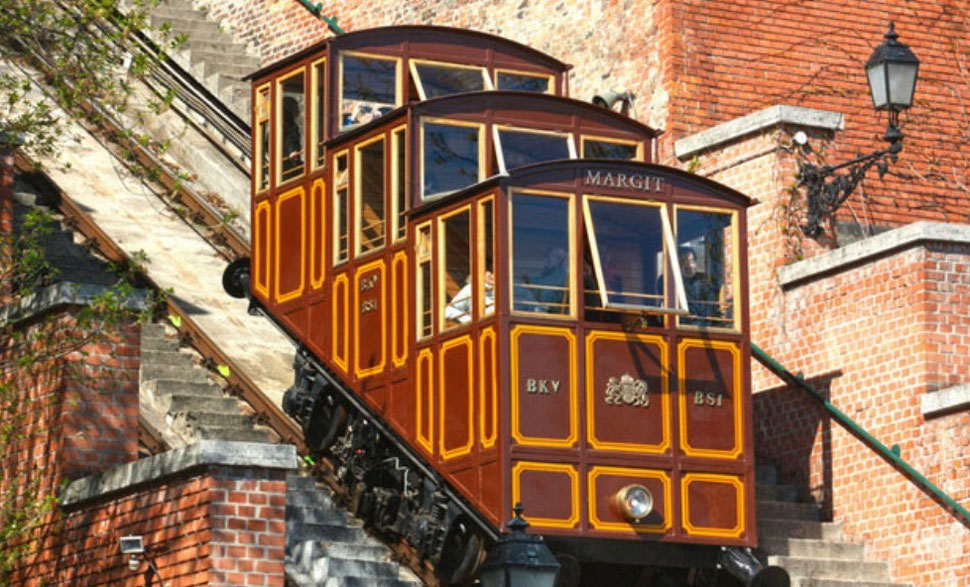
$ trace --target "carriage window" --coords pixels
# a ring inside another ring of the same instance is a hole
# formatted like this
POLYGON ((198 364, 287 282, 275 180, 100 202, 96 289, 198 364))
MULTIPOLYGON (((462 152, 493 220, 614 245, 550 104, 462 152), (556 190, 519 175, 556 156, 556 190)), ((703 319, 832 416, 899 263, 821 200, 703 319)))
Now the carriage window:
POLYGON ((478 214, 478 232, 481 245, 479 252, 479 288, 478 292, 479 300, 479 311, 481 316, 486 316, 494 314, 495 299, 494 284, 494 243, 493 220, 493 200, 489 198, 479 203, 478 214))
POLYGON ((461 125, 453 123, 435 122, 425 122, 422 127, 423 170, 422 175, 422 198, 427 199, 458 190, 478 182, 483 178, 483 146, 482 127, 478 125, 461 125))
POLYGON ((324 145, 326 141, 325 127, 326 115, 326 90, 325 85, 327 77, 326 60, 322 60, 314 63, 312 71, 313 129, 312 145, 313 149, 312 159, 314 169, 325 164, 325 154, 324 145))
POLYGON ((432 278, 431 263, 432 258, 431 247, 431 226, 429 222, 417 228, 417 237, 415 241, 415 257, 418 270, 418 277, 416 281, 417 293, 416 299, 417 305, 417 335, 419 340, 429 336, 433 333, 432 287, 431 282, 432 278))
POLYGON ((333 205, 334 231, 334 260, 335 264, 344 262, 348 260, 349 241, 348 226, 348 156, 346 151, 335 156, 334 161, 334 201, 333 205))
POLYGON ((385 142, 383 136, 356 148, 355 172, 356 182, 356 200, 358 204, 358 227, 357 254, 368 252, 383 247, 385 234, 385 142))
POLYGON ((439 273, 439 298, 444 309, 441 331, 472 321, 472 297, 473 287, 471 273, 470 211, 466 208, 462 211, 445 217, 439 220, 439 234, 440 244, 439 255, 442 269, 439 273))
POLYGON ((421 100, 464 92, 482 91, 486 89, 491 89, 484 67, 468 67, 412 60, 411 67, 421 100))
POLYGON ((394 236, 394 240, 405 238, 407 233, 406 218, 407 173, 406 158, 407 140, 406 127, 399 127, 392 132, 392 163, 393 167, 392 180, 392 196, 395 207, 396 226, 394 236))
POLYGON ((281 104, 280 135, 279 149, 277 155, 280 167, 280 184, 303 174, 305 162, 305 143, 304 130, 306 106, 305 101, 304 74, 300 72, 283 79, 278 82, 277 94, 281 104))
POLYGON ((636 143, 632 142, 617 141, 602 139, 592 139, 583 137, 582 142, 583 158, 634 160, 638 160, 638 148, 636 143))
POLYGON ((666 228, 662 217, 666 210, 658 206, 589 197, 583 202, 587 239, 586 264, 583 277, 584 303, 587 308, 626 309, 658 309, 664 307, 665 277, 664 236, 666 228))
POLYGON ((500 90, 508 90, 523 91, 539 93, 551 93, 551 77, 546 75, 538 75, 516 72, 502 71, 500 70, 496 72, 496 88, 500 90))
POLYGON ((733 260, 735 256, 734 214, 727 212, 720 212, 679 208, 676 213, 678 253, 689 313, 679 319, 681 324, 731 328, 736 328, 737 268, 733 260))
POLYGON ((271 135, 270 128, 270 85, 265 85, 257 90, 255 107, 254 111, 255 117, 256 138, 255 143, 257 151, 254 160, 256 166, 255 175, 257 179, 257 192, 269 188, 270 170, 270 139, 271 135))
POLYGON ((572 303, 570 294, 572 249, 570 235, 571 218, 570 199, 566 197, 514 193, 512 197, 512 214, 513 250, 511 270, 512 282, 513 310, 521 312, 562 315, 571 315, 572 303))
POLYGON ((497 132, 501 158, 504 164, 504 170, 507 171, 530 164, 553 160, 573 158, 573 151, 571 147, 570 135, 563 133, 540 132, 506 128, 498 128, 497 132))
POLYGON ((398 59, 384 58, 351 54, 344 54, 341 58, 342 73, 341 106, 341 131, 347 130, 380 117, 394 109, 398 101, 398 59))

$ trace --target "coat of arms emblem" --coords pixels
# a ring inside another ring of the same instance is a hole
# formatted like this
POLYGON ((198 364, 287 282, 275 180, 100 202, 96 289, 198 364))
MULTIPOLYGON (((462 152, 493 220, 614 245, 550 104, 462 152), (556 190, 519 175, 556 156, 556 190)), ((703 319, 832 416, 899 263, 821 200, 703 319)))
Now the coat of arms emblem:
POLYGON ((605 402, 610 405, 620 405, 625 404, 635 406, 645 407, 649 406, 649 397, 647 393, 648 387, 646 381, 634 378, 628 374, 624 374, 619 379, 615 377, 610 377, 607 383, 605 402))

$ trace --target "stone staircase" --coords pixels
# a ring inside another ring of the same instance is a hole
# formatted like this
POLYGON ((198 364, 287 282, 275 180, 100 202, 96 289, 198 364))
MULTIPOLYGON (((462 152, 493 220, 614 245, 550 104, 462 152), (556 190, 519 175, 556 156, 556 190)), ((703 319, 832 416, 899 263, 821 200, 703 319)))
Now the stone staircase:
POLYGON ((223 32, 218 24, 207 19, 205 11, 196 10, 190 0, 164 0, 151 11, 151 25, 158 27, 166 23, 170 24, 172 33, 186 35, 186 42, 170 56, 178 65, 191 74, 243 121, 248 124, 250 119, 250 85, 241 79, 260 68, 260 58, 247 54, 245 45, 234 41, 230 35, 223 32))
POLYGON ((365 532, 360 521, 352 517, 334 503, 329 489, 314 482, 312 478, 290 474, 287 479, 286 521, 287 525, 286 552, 286 572, 288 584, 298 587, 324 586, 329 587, 408 587, 424 585, 409 569, 393 561, 388 547, 365 532))
POLYGON ((758 465, 757 507, 759 550, 768 563, 786 569, 791 577, 791 587, 905 587, 889 580, 889 570, 887 562, 873 562, 865 560, 865 548, 863 544, 845 542, 841 522, 821 522, 818 504, 797 502, 797 490, 794 486, 779 484, 776 470, 772 467, 758 465))

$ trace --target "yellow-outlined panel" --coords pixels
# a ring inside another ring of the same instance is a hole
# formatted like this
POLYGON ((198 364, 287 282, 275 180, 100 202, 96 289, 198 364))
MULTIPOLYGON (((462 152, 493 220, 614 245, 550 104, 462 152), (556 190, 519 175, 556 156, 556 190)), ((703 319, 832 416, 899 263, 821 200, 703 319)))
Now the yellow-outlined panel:
POLYGON ((745 531, 744 484, 738 476, 702 473, 688 473, 681 478, 681 508, 682 526, 687 533, 693 536, 699 536, 725 538, 739 538, 745 531), (731 485, 736 489, 736 505, 737 523, 735 527, 728 529, 694 526, 689 520, 689 495, 688 491, 690 484, 696 482, 702 482, 731 485))
POLYGON ((604 466, 594 466, 588 472, 588 490, 589 518, 592 527, 597 530, 626 532, 631 533, 666 533, 672 526, 672 506, 671 481, 669 476, 663 471, 604 466), (662 514, 664 522, 660 525, 640 524, 621 522, 606 522, 599 519, 596 512, 598 499, 596 491, 596 480, 603 475, 609 475, 634 479, 641 479, 646 478, 659 480, 663 486, 664 494, 664 509, 662 514))
POLYGON ((490 327, 481 331, 479 338, 479 361, 480 369, 479 382, 479 393, 480 442, 482 448, 489 448, 495 445, 497 438, 498 417, 497 372, 496 347, 496 337, 494 328, 490 327), (486 389, 486 379, 484 375, 486 367, 485 361, 486 347, 489 351, 491 379, 492 385, 491 389, 486 389), (486 431, 486 422, 485 418, 486 408, 486 395, 491 397, 491 429, 486 431))
POLYGON ((671 445, 670 432, 670 402, 669 391, 668 346, 662 336, 618 332, 594 331, 586 337, 586 402, 587 440, 591 448, 602 450, 614 450, 645 454, 662 454, 667 452, 671 445), (659 346, 661 355, 661 384, 660 403, 662 423, 662 438, 659 444, 651 445, 605 441, 601 441, 596 438, 594 413, 597 396, 594 386, 594 343, 598 340, 608 340, 623 341, 636 340, 643 343, 659 346))
POLYGON ((318 223, 322 234, 326 232, 326 208, 325 204, 326 190, 325 181, 321 178, 317 178, 311 188, 310 211, 310 267, 311 289, 319 289, 325 281, 326 269, 324 261, 326 238, 321 234, 317 234, 318 223), (319 259, 317 259, 316 247, 318 243, 320 247, 319 259), (319 276, 315 273, 319 261, 319 276), (318 213, 320 222, 316 222, 318 213))
POLYGON ((276 303, 282 303, 299 297, 304 293, 306 278, 305 255, 306 237, 306 219, 303 199, 305 195, 304 188, 300 186, 284 193, 277 198, 275 218, 275 247, 274 256, 275 264, 274 279, 276 298, 276 303), (281 246, 280 242, 281 228, 281 215, 280 211, 283 203, 295 197, 300 197, 300 226, 299 249, 300 258, 298 263, 300 275, 300 284, 295 290, 281 294, 280 287, 281 246))
POLYGON ((416 408, 415 412, 416 418, 415 436, 419 445, 425 449, 428 453, 433 455, 434 413, 434 383, 433 354, 431 348, 423 348, 418 353, 416 364, 416 383, 415 390, 416 408), (423 418, 427 413, 427 426, 423 426, 423 418), (427 436, 422 433, 423 428, 427 428, 427 436), (423 381, 425 371, 427 375, 427 382, 423 381), (423 364, 427 363, 426 370, 423 364), (428 406, 424 405, 426 400, 428 406))
POLYGON ((349 281, 346 273, 335 276, 333 287, 332 320, 333 330, 333 361, 344 372, 348 372, 349 332, 349 281), (339 322, 338 315, 341 305, 338 301, 342 296, 343 318, 343 332, 337 332, 336 327, 339 322), (338 345, 338 337, 343 339, 338 345))
POLYGON ((742 410, 741 397, 743 393, 742 382, 741 354, 737 344, 731 342, 695 339, 684 339, 678 346, 678 379, 679 411, 679 437, 681 449, 686 456, 728 459, 735 459, 743 453, 742 434, 742 410), (721 450, 694 448, 688 444, 687 433, 687 399, 685 363, 686 351, 690 348, 702 348, 728 350, 732 355, 734 364, 733 393, 734 425, 734 447, 730 450, 721 450))
POLYGON ((270 295, 269 278, 271 268, 270 261, 270 252, 262 250, 259 245, 261 235, 265 238, 266 244, 270 242, 271 208, 269 201, 265 200, 256 205, 254 227, 255 233, 253 237, 254 279, 254 287, 257 292, 268 299, 270 295), (262 267, 259 260, 263 260, 262 267))
POLYGON ((511 331, 511 384, 510 388, 511 404, 511 435, 518 444, 526 446, 557 448, 570 448, 575 444, 578 438, 578 427, 576 347, 576 339, 574 334, 570 329, 557 327, 526 325, 518 325, 511 331), (538 334, 556 336, 567 339, 569 347, 569 375, 570 379, 569 390, 569 436, 564 439, 555 439, 526 436, 519 431, 519 337, 524 334, 538 334))
POLYGON ((407 253, 403 250, 396 253, 392 259, 391 266, 391 273, 394 280, 401 274, 403 282, 398 289, 396 281, 391 284, 393 292, 400 291, 404 299, 396 300, 392 306, 392 317, 391 321, 392 333, 392 349, 391 354, 393 367, 399 367, 404 366, 407 360, 409 331, 408 326, 408 311, 409 307, 408 288, 407 253), (399 328, 403 331, 401 338, 402 348, 397 349, 399 328), (397 269, 400 264, 403 268, 399 274, 397 269), (401 309, 400 315, 397 308, 401 309))
POLYGON ((571 488, 571 513, 569 519, 551 518, 542 518, 530 516, 526 514, 522 516, 533 526, 540 527, 572 529, 578 524, 580 517, 579 492, 579 473, 573 465, 567 464, 521 461, 517 461, 512 470, 512 503, 519 503, 521 499, 521 473, 528 471, 534 471, 550 473, 564 473, 569 477, 571 488))
POLYGON ((474 402, 473 363, 473 344, 469 335, 464 335, 455 339, 449 340, 441 344, 439 351, 439 408, 439 451, 441 458, 445 461, 470 454, 474 443, 474 414, 475 406, 474 402), (465 347, 467 354, 467 396, 468 405, 467 422, 467 441, 463 445, 450 449, 446 449, 445 445, 446 425, 446 379, 445 374, 446 362, 446 356, 449 350, 462 346, 465 347))
POLYGON ((386 266, 383 259, 378 259, 357 268, 354 275, 355 295, 359 302, 360 286, 360 278, 363 273, 378 269, 380 277, 379 285, 380 289, 379 304, 381 317, 380 340, 380 361, 374 366, 363 370, 360 365, 360 340, 360 318, 362 311, 361 306, 356 307, 354 313, 354 333, 357 346, 355 355, 354 372, 357 379, 381 373, 384 369, 386 364, 386 347, 387 317, 386 300, 387 296, 386 277, 386 266))

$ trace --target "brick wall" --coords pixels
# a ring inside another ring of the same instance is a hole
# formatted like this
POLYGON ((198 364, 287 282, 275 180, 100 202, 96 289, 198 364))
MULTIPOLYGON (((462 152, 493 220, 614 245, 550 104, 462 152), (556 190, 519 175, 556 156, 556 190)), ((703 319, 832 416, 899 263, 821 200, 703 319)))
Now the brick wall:
MULTIPOLYGON (((970 326, 970 246, 965 242, 909 242, 901 250, 889 248, 874 257, 859 259, 805 277, 781 290, 781 314, 785 319, 774 340, 763 348, 792 370, 800 371, 838 407, 887 445, 898 444, 904 459, 957 500, 966 504, 970 494, 970 417, 964 408, 950 414, 925 418, 920 408, 920 396, 967 381, 970 376, 970 356, 966 351, 970 326)), ((869 557, 890 562, 892 579, 917 585, 963 585, 970 581, 970 569, 964 564, 970 554, 970 535, 961 523, 833 421, 800 392, 776 387, 755 395, 756 442, 759 460, 777 464, 785 480, 799 485, 804 495, 823 503, 830 518, 842 521, 849 540, 865 541, 869 557)), ((804 268, 795 264, 787 275, 804 268)))

